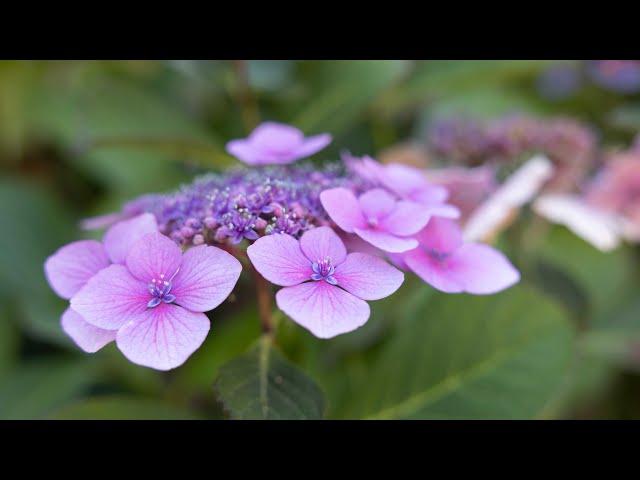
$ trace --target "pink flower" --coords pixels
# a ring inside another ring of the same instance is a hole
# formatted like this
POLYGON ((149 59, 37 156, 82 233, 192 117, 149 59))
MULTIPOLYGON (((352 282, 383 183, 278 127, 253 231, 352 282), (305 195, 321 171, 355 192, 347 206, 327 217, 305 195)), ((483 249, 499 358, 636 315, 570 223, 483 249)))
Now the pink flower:
POLYGON ((388 192, 379 188, 371 189, 357 198, 351 190, 341 187, 323 191, 320 195, 320 200, 324 208, 333 221, 343 230, 348 233, 354 233, 364 240, 378 248, 387 252, 403 252, 418 247, 418 242, 414 239, 407 237, 415 234, 425 226, 434 212, 429 208, 410 201, 397 200, 388 192))
MULTIPOLYGON (((112 263, 124 263, 126 253, 137 240, 146 234, 157 231, 156 218, 150 214, 143 214, 133 218, 116 224, 108 230, 102 243, 95 240, 84 240, 73 242, 62 247, 47 259, 44 266, 46 278, 56 294, 65 299, 70 299, 95 275, 112 263)), ((83 350, 89 353, 94 353, 115 339, 116 331, 99 328, 88 323, 76 312, 68 308, 61 317, 61 325, 64 332, 83 350)))
POLYGON ((331 135, 325 133, 305 138, 303 133, 297 128, 284 124, 273 122, 265 122, 255 128, 248 138, 232 140, 226 146, 227 152, 250 165, 285 164, 310 156, 326 147, 331 141, 331 135))
POLYGON ((258 272, 270 282, 284 287, 276 293, 277 306, 296 322, 320 338, 330 338, 340 334, 352 331, 366 323, 371 312, 365 300, 376 300, 389 296, 399 288, 404 279, 404 274, 378 257, 357 252, 348 254, 343 243, 335 232, 330 227, 318 227, 306 232, 299 241, 286 234, 274 234, 260 238, 247 249, 248 256, 258 272))
POLYGON ((166 236, 156 232, 145 235, 132 246, 126 256, 125 265, 115 264, 100 270, 71 299, 71 308, 83 317, 86 322, 99 328, 116 332, 115 338, 118 347, 127 358, 134 363, 160 370, 169 370, 182 364, 203 342, 209 330, 209 321, 204 312, 215 308, 230 294, 240 275, 241 265, 233 256, 218 248, 204 245, 192 248, 183 255, 180 248, 166 236))
POLYGON ((492 294, 509 287, 518 282, 520 277, 519 273, 502 253, 486 245, 474 243, 463 243, 461 231, 456 223, 447 219, 434 217, 416 237, 420 243, 419 247, 404 254, 403 259, 408 268, 433 287, 444 292, 453 293, 492 294))
POLYGON ((342 158, 349 168, 365 179, 381 185, 401 199, 429 206, 434 213, 448 218, 458 218, 459 213, 455 207, 444 203, 448 197, 448 192, 446 188, 429 181, 424 170, 407 165, 396 163, 382 164, 368 156, 357 158, 345 153, 342 158))
POLYGON ((467 219, 476 208, 480 205, 497 189, 497 184, 494 169, 490 165, 470 168, 462 167, 450 167, 427 172, 428 177, 435 183, 446 188, 450 195, 448 201, 460 210, 462 223, 467 219))
POLYGON ((633 150, 619 152, 609 155, 603 167, 586 187, 585 198, 588 204, 609 214, 613 214, 621 217, 626 226, 626 238, 637 243, 640 239, 640 209, 638 208, 640 195, 640 150, 633 150))

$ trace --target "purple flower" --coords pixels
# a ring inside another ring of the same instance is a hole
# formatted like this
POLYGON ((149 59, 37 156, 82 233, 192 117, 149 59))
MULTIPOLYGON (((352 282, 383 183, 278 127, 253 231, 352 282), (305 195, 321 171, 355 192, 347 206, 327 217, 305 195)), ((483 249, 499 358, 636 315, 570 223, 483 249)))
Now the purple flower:
POLYGON ((579 90, 583 83, 579 69, 576 66, 567 64, 558 64, 550 67, 543 71, 537 80, 537 90, 543 97, 553 101, 567 99, 573 96, 579 90))
POLYGON ((335 188, 321 192, 320 199, 323 206, 333 221, 343 230, 348 233, 354 233, 364 240, 384 251, 397 253, 407 251, 417 247, 418 243, 415 239, 407 237, 415 234, 425 226, 433 214, 430 209, 416 203, 402 200, 398 201, 386 191, 379 188, 371 189, 357 198, 352 191, 344 188, 335 188))
POLYGON ((126 256, 125 265, 114 264, 99 271, 71 299, 71 308, 90 324, 101 329, 116 331, 115 338, 118 347, 127 358, 134 363, 160 370, 169 370, 182 364, 203 342, 209 330, 209 321, 204 312, 215 308, 230 294, 240 275, 241 265, 233 256, 218 248, 203 245, 191 248, 183 255, 180 248, 166 236, 156 232, 145 235, 133 245, 126 256))
POLYGON ((586 70, 594 82, 607 89, 626 94, 637 93, 640 89, 640 61, 636 60, 596 60, 592 61, 588 61, 586 70))
POLYGON ((498 184, 496 178, 495 168, 489 165, 471 168, 454 166, 435 170, 431 170, 428 174, 430 179, 435 183, 444 187, 448 191, 449 195, 448 201, 460 210, 460 218, 463 223, 497 188, 498 184))
POLYGON ((447 219, 434 217, 416 237, 420 243, 419 247, 406 253, 401 256, 407 267, 436 289, 448 293, 492 294, 509 287, 518 282, 520 278, 519 273, 502 253, 486 245, 474 243, 464 243, 460 229, 456 223, 447 219))
MULTIPOLYGON (((136 241, 146 234, 157 231, 156 219, 150 214, 143 214, 134 218, 114 224, 107 232, 102 243, 95 240, 84 240, 73 242, 62 247, 47 259, 44 266, 46 278, 56 294, 65 299, 70 299, 94 276, 112 263, 120 264, 124 263, 126 253, 136 241)), ((94 353, 115 339, 116 331, 97 327, 86 322, 80 314, 69 308, 61 316, 61 325, 64 332, 83 350, 89 353, 94 353)))
POLYGON ((376 300, 389 296, 399 288, 404 279, 404 274, 376 256, 359 253, 347 254, 345 246, 336 233, 330 227, 318 227, 306 232, 299 241, 286 234, 275 234, 259 239, 246 250, 255 269, 271 283, 285 287, 277 292, 276 301, 279 308, 296 322, 320 338, 330 338, 340 334, 352 331, 366 323, 371 312, 365 300, 376 300))
POLYGON ((297 128, 284 124, 272 122, 265 122, 260 125, 245 139, 232 140, 227 145, 227 152, 249 165, 287 164, 312 155, 326 147, 331 141, 331 136, 325 133, 305 138, 303 133, 297 128))
POLYGON ((370 181, 379 184, 400 198, 406 200, 430 207, 431 214, 452 218, 459 218, 459 212, 454 206, 443 203, 448 199, 448 192, 445 187, 431 183, 427 178, 424 171, 418 168, 398 163, 382 164, 367 155, 360 159, 347 155, 344 160, 350 168, 370 181))

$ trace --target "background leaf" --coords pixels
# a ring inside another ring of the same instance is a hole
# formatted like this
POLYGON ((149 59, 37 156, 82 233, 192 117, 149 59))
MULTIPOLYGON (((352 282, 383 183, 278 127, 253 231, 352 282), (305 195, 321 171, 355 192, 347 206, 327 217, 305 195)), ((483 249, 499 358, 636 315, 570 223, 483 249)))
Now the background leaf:
POLYGON ((68 360, 52 358, 40 358, 13 370, 0 385, 0 419, 23 419, 40 418, 47 415, 67 402, 82 395, 93 382, 94 364, 86 359, 82 362, 75 362, 68 360), (41 367, 46 364, 46 368, 41 367))
POLYGON ((93 397, 63 408, 50 415, 50 418, 60 420, 92 420, 96 419, 107 420, 155 420, 198 419, 197 415, 192 412, 180 409, 170 405, 164 404, 153 398, 149 399, 129 396, 105 396, 103 397, 93 397))
POLYGON ((354 383, 351 378, 351 391, 333 413, 342 418, 412 419, 425 418, 533 418, 540 412, 562 382, 568 366, 572 348, 572 332, 561 311, 550 301, 525 286, 519 286, 494 296, 486 297, 436 295, 420 311, 409 316, 369 369, 376 375, 364 376, 354 383))

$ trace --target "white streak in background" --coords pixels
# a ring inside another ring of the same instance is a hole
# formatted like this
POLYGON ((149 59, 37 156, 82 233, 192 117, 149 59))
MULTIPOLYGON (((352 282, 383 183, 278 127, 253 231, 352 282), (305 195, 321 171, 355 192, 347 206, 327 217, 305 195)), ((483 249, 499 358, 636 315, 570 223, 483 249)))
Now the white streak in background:
POLYGON ((613 250, 620 244, 621 237, 624 233, 624 226, 620 219, 615 216, 599 210, 589 205, 581 198, 573 195, 547 194, 539 197, 533 204, 533 211, 552 222, 566 226, 574 233, 601 251, 606 252, 613 250))
POLYGON ((544 156, 538 155, 528 161, 517 170, 497 189, 495 193, 476 209, 464 226, 463 235, 466 241, 486 241, 508 223, 518 209, 533 199, 548 179, 552 176, 554 169, 551 162, 544 156))

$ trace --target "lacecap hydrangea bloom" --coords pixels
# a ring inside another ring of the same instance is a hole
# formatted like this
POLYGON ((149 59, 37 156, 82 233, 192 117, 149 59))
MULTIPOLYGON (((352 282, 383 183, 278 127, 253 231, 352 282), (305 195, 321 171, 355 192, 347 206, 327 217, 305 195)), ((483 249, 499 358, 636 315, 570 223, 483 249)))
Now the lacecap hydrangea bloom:
POLYGON ((202 312, 213 309, 229 295, 238 278, 241 268, 240 263, 229 254, 218 248, 204 246, 190 250, 180 260, 180 249, 176 244, 158 232, 155 219, 151 214, 144 214, 115 224, 106 233, 103 242, 92 240, 77 241, 63 247, 45 261, 45 273, 50 284, 57 294, 70 301, 70 307, 62 314, 61 323, 63 329, 82 350, 93 353, 115 340, 119 349, 134 363, 166 371, 181 365, 201 344, 209 329, 209 320, 202 312))
POLYGON ((248 165, 202 176, 172 193, 144 195, 126 204, 122 211, 85 222, 86 227, 104 227, 115 222, 104 238, 120 240, 117 261, 99 257, 72 289, 61 292, 72 300, 70 310, 93 328, 103 329, 132 362, 162 370, 178 366, 204 342, 210 323, 204 313, 218 306, 231 292, 240 274, 241 265, 234 257, 246 256, 259 276, 282 287, 275 296, 277 305, 285 314, 319 338, 328 338, 352 331, 367 322, 370 312, 367 302, 390 296, 401 286, 405 275, 398 268, 412 271, 434 287, 445 292, 493 293, 518 282, 519 274, 504 256, 488 246, 462 243, 457 232, 458 209, 447 202, 448 190, 430 181, 425 170, 396 164, 384 165, 369 157, 358 158, 347 155, 340 161, 317 166, 308 161, 292 163, 322 150, 330 141, 328 133, 306 137, 296 128, 270 122, 258 126, 247 139, 230 141, 227 150, 248 165), (153 231, 133 236, 125 226, 140 218, 153 220, 153 231))

